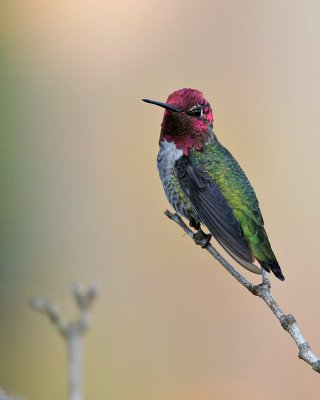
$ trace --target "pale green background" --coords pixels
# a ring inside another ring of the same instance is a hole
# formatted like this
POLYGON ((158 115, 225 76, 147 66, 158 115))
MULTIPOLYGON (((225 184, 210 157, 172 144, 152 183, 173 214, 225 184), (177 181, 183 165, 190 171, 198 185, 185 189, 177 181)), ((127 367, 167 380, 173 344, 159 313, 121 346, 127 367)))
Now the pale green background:
POLYGON ((268 233, 286 278, 284 284, 272 277, 273 291, 283 308, 295 315, 306 337, 316 352, 320 352, 319 232, 320 60, 320 3, 316 1, 263 0, 253 1, 79 1, 14 0, 1 3, 1 127, 2 139, 1 162, 0 385, 31 400, 61 400, 66 396, 66 368, 64 344, 47 321, 28 307, 28 299, 38 294, 58 300, 68 316, 75 316, 68 288, 71 281, 100 282, 102 289, 86 344, 85 385, 88 399, 136 400, 282 399, 299 400, 319 397, 320 377, 297 357, 297 349, 262 302, 250 295, 223 271, 221 267, 162 215, 167 205, 155 165, 162 110, 140 102, 143 97, 164 101, 170 92, 183 87, 194 87, 204 91, 214 109, 216 134, 238 159, 250 178, 259 197, 268 233))

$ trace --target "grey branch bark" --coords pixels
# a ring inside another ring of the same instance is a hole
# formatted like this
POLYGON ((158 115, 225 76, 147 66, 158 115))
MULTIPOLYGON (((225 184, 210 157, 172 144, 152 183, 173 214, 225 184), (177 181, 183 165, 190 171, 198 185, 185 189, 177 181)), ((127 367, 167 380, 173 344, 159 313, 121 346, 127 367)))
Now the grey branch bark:
MULTIPOLYGON (((302 334, 293 315, 284 313, 276 301, 271 293, 270 287, 270 282, 268 277, 268 273, 262 270, 262 283, 258 285, 253 284, 232 267, 218 251, 209 243, 205 248, 237 281, 254 295, 260 297, 266 304, 278 320, 285 331, 289 333, 297 346, 299 351, 298 356, 312 367, 314 371, 320 373, 320 359, 313 352, 309 344, 305 339, 302 334)), ((194 233, 184 222, 178 214, 174 214, 167 210, 166 209, 165 215, 181 227, 185 233, 191 237, 196 242, 194 239, 194 233)))
POLYGON ((45 314, 49 319, 66 342, 68 350, 69 390, 69 400, 84 400, 83 391, 82 366, 83 362, 83 338, 89 327, 91 316, 91 308, 98 294, 98 289, 96 285, 92 285, 87 288, 83 288, 79 283, 72 286, 72 293, 79 311, 79 319, 68 323, 62 316, 57 306, 46 299, 40 298, 31 299, 30 305, 36 310, 45 314))

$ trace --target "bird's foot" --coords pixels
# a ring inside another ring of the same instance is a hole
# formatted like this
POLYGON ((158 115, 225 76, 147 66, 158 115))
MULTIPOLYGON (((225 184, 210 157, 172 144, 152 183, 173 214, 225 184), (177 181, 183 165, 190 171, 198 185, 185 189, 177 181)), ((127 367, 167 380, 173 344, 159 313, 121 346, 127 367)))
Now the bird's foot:
POLYGON ((200 228, 200 222, 196 219, 192 217, 191 217, 189 221, 189 225, 192 229, 193 228, 198 231, 200 228))
POLYGON ((206 248, 210 242, 212 236, 211 234, 207 234, 205 233, 199 228, 197 232, 193 235, 193 238, 196 244, 201 246, 202 248, 206 248))

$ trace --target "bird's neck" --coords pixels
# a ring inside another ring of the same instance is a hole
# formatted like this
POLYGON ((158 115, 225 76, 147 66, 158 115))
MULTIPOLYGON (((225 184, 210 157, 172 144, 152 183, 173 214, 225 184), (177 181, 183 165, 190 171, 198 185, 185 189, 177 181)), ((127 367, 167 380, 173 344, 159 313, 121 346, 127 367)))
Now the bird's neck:
POLYGON ((210 129, 199 131, 193 131, 176 135, 171 133, 166 132, 163 130, 161 131, 160 142, 165 141, 170 143, 174 143, 177 150, 181 150, 184 155, 189 156, 190 150, 194 150, 201 151, 205 146, 211 142, 216 139, 214 132, 210 129))

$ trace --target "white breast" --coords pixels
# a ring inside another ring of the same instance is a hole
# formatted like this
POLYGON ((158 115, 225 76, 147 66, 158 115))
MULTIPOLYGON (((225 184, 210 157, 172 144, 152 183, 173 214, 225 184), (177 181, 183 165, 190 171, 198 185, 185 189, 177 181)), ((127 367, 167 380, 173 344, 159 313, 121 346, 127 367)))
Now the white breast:
POLYGON ((160 149, 158 154, 157 163, 160 176, 166 195, 170 203, 176 211, 181 215, 189 219, 192 218, 197 220, 196 212, 192 205, 186 196, 182 192, 181 188, 177 187, 177 178, 174 169, 175 164, 178 159, 183 156, 183 151, 176 147, 175 143, 164 140, 160 142, 160 149))
POLYGON ((177 148, 174 142, 169 142, 163 139, 160 143, 160 147, 157 159, 157 164, 160 176, 163 183, 165 187, 164 181, 170 178, 173 169, 176 161, 183 155, 183 151, 177 148))

